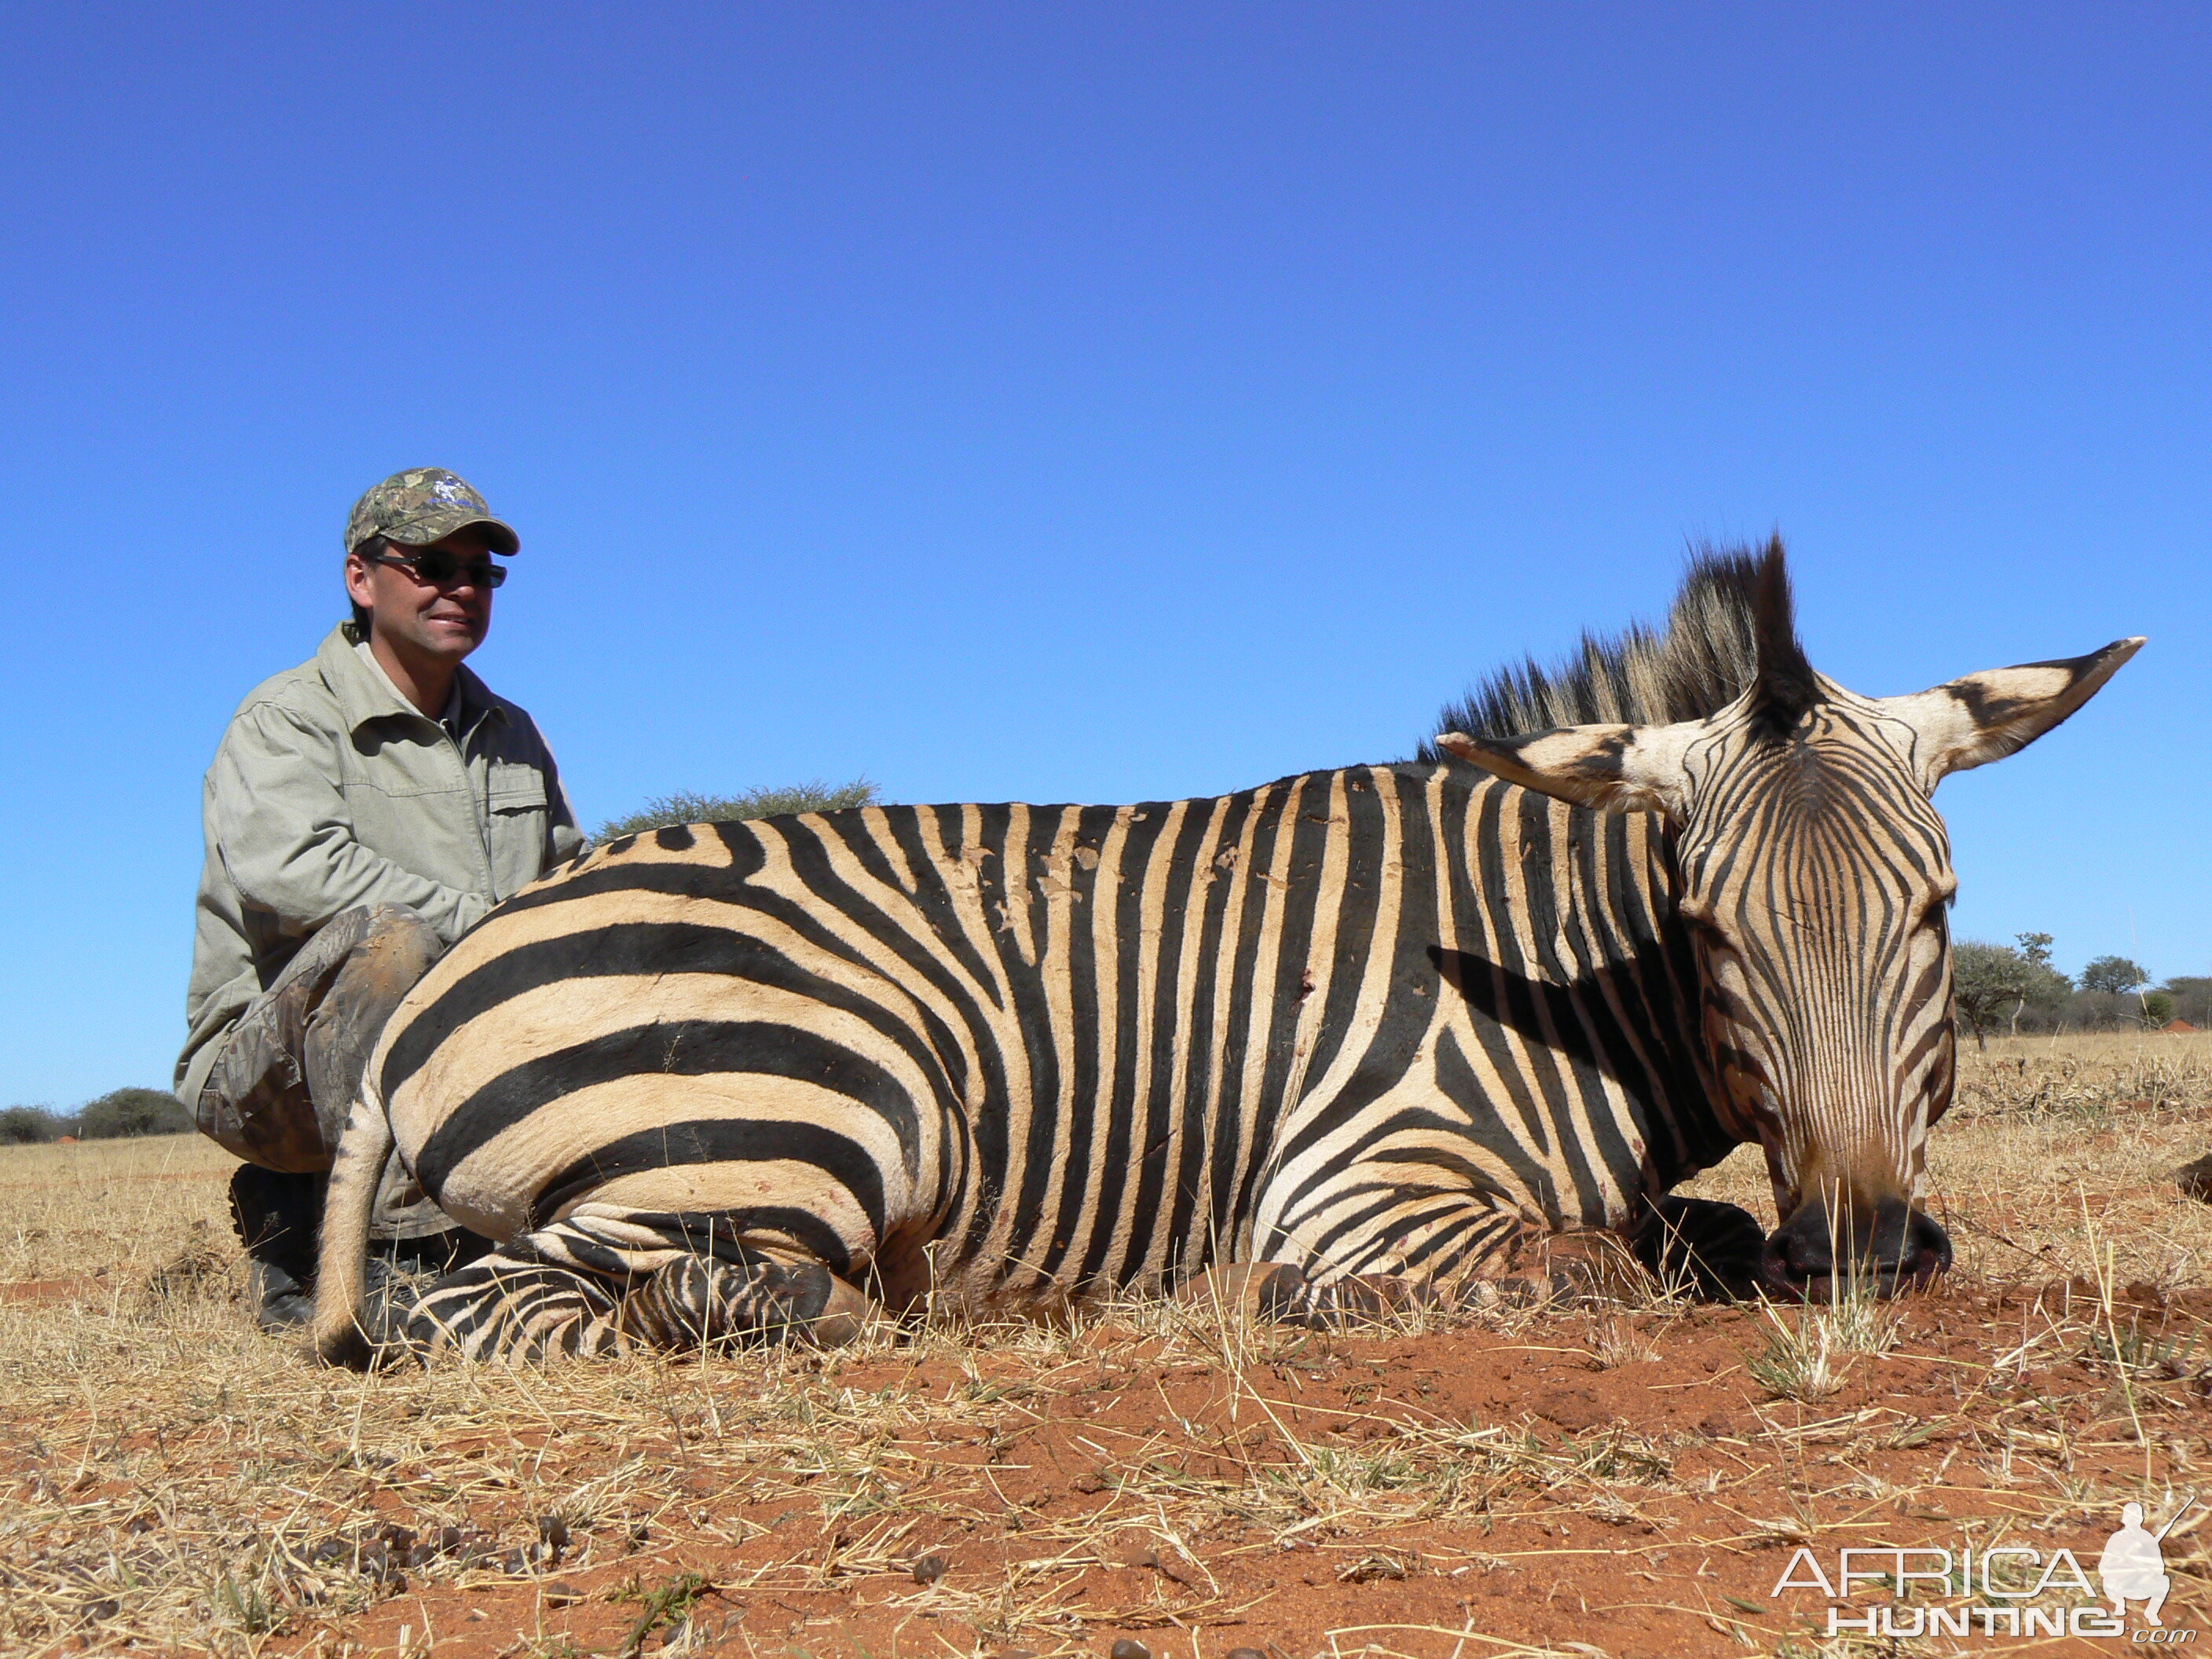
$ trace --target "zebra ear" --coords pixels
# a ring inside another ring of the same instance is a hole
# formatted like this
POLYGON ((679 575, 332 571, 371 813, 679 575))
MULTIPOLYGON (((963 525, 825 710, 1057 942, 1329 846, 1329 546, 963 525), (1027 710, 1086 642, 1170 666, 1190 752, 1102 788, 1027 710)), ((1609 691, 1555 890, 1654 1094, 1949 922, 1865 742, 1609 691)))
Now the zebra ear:
POLYGON ((1702 721, 1673 726, 1589 725, 1557 728, 1512 738, 1475 738, 1455 732, 1438 735, 1435 745, 1510 782, 1577 805, 1613 811, 1656 811, 1679 821, 1686 815, 1687 791, 1682 754, 1691 735, 1701 728, 1702 721))
POLYGON ((1880 700, 1884 711, 1911 728, 1910 759, 1923 789, 1931 793, 1944 776, 2011 755, 2063 721, 2089 699, 2145 643, 2142 636, 2121 640, 2082 657, 2013 666, 1969 675, 1924 691, 1880 700))

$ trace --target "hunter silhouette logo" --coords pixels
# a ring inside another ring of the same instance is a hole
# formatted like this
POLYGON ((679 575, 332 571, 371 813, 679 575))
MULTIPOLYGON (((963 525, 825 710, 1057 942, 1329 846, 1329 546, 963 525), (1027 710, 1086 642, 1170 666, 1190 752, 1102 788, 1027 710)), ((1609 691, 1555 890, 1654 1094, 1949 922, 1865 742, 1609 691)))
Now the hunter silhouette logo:
POLYGON ((2171 1579, 2165 1571, 2160 1546, 2165 1538, 2195 1504, 2194 1494, 2154 1534, 2142 1528, 2142 1505, 2130 1502, 2123 1507, 2121 1528, 2112 1535, 2100 1558, 2098 1571, 2103 1591, 2116 1617, 2124 1618, 2129 1601, 2143 1600, 2142 1617, 2150 1626, 2160 1626, 2160 1610, 2171 1588, 2171 1579))

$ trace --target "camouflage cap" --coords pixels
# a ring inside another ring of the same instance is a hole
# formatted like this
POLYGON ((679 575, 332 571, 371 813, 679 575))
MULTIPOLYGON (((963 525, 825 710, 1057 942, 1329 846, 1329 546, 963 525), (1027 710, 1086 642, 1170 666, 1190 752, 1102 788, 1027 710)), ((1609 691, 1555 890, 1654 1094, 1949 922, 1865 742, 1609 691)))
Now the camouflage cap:
POLYGON ((433 543, 465 526, 481 526, 487 532, 493 552, 509 556, 519 551, 520 538, 511 527, 492 515, 483 498, 457 475, 443 468, 409 469, 394 474, 364 494, 352 508, 345 532, 345 548, 349 553, 374 535, 405 545, 420 546, 433 543))

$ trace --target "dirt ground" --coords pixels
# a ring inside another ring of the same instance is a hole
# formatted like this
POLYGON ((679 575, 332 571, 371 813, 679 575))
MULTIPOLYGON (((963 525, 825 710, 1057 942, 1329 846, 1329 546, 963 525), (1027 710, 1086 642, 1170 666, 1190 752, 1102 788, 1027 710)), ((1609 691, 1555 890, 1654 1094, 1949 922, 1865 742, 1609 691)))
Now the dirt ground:
MULTIPOLYGON (((222 1207, 223 1154, 192 1139, 0 1150, 0 1651, 363 1655, 1079 1655, 1231 1656, 1829 1655, 2112 1653, 2212 1623, 2205 1555, 2212 1488, 2212 1207, 2184 1194, 2170 1172, 2212 1148, 2212 1036, 2008 1041, 1967 1058, 1958 1107, 1933 1138, 1936 1201, 1960 1255, 1946 1285, 1911 1302, 1815 1310, 1678 1306, 1654 1295, 1571 1312, 1490 1316, 1328 1337, 1226 1322, 1204 1310, 1133 1304, 1072 1328, 884 1331, 842 1352, 351 1376, 252 1331, 222 1207), (2157 1529, 2173 1587, 2157 1628, 2131 1603, 2124 1635, 2048 1634, 2096 1602, 2099 1555, 2132 1499, 2157 1529), (1972 1547, 1971 1595, 1928 1557, 1837 1553, 1972 1547)), ((1695 1188, 1770 1211, 1758 1155, 1744 1152, 1695 1188)))

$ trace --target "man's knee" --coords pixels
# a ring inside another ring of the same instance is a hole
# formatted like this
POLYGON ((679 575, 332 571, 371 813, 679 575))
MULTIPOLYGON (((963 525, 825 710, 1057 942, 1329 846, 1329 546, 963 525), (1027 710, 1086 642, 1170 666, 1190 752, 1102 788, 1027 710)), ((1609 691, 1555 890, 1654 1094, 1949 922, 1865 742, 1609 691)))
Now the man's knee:
POLYGON ((435 933, 419 914, 404 905, 381 904, 343 911, 315 935, 242 1017, 220 1049, 196 1113, 201 1131, 251 1164, 281 1172, 316 1173, 330 1168, 361 1081, 363 1066, 386 1019, 444 949, 435 933))
POLYGON ((368 911, 358 943, 353 947, 325 998, 325 1006, 333 1000, 342 1001, 351 1017, 373 1018, 378 1027, 443 952, 444 945, 429 924, 410 907, 380 903, 368 911))
POLYGON ((281 1010, 258 1010, 230 1033, 194 1105, 198 1129, 250 1166, 283 1174, 313 1175, 328 1169, 334 1146, 326 1142, 293 1040, 289 1040, 281 1010))

